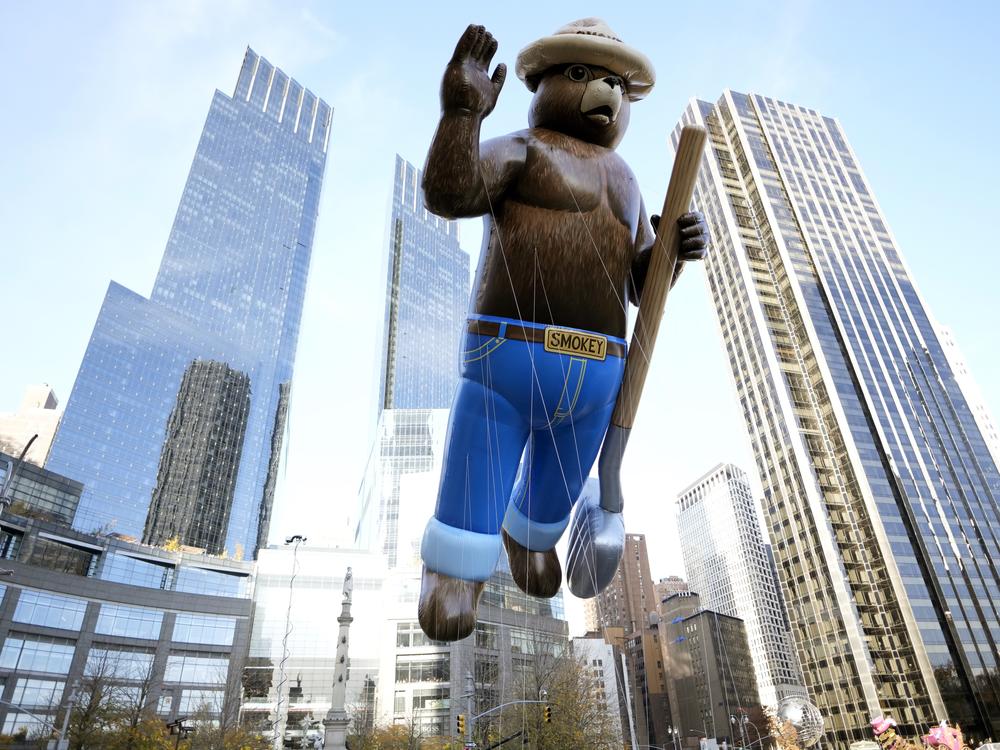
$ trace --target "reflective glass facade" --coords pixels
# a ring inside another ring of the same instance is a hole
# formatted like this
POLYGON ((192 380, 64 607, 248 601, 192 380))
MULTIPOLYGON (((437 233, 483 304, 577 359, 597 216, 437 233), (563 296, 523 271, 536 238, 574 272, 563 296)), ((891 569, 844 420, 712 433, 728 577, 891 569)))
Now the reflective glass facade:
POLYGON ((428 515, 433 512, 449 412, 444 409, 386 409, 381 412, 375 440, 361 485, 354 541, 359 548, 383 551, 390 568, 398 566, 419 567, 419 544, 428 515), (419 499, 401 504, 401 497, 407 490, 422 493, 419 499))
POLYGON ((216 552, 251 553, 266 538, 329 136, 332 108, 251 50, 247 51, 234 95, 215 93, 150 299, 111 283, 46 466, 86 485, 73 523, 86 532, 100 528, 159 544, 170 539, 216 552))
POLYGON ((929 316, 839 123, 805 107, 727 90, 717 104, 692 102, 682 120, 707 125, 710 140, 693 202, 707 214, 715 245, 707 264, 709 282, 765 492, 764 509, 799 658, 810 695, 827 717, 828 737, 839 745, 869 737, 870 716, 889 712, 910 735, 948 716, 971 736, 1000 735, 1000 677, 997 644, 1000 639, 1000 474, 947 360, 929 316))
POLYGON ((424 205, 420 171, 397 155, 388 244, 389 250, 383 344, 378 408, 413 409, 449 409, 458 381, 458 345, 469 302, 470 278, 470 258, 459 246, 458 224, 430 213, 424 205))

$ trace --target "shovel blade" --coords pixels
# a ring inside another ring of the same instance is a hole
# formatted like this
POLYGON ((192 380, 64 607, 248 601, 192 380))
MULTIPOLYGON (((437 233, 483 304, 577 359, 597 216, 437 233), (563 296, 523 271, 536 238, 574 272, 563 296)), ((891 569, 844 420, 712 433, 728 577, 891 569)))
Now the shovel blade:
POLYGON ((621 512, 610 512, 601 507, 598 483, 592 480, 587 482, 581 498, 577 502, 570 535, 567 568, 567 581, 570 591, 579 598, 592 598, 605 589, 615 576, 623 553, 625 534, 623 518, 621 512))

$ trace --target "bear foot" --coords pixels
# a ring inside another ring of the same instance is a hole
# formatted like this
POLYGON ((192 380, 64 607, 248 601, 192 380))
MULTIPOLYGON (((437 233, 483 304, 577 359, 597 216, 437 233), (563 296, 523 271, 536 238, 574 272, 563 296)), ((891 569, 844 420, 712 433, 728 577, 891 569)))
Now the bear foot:
POLYGON ((429 638, 439 641, 455 641, 466 637, 474 631, 477 621, 477 604, 484 587, 484 582, 463 580, 429 570, 424 565, 421 584, 421 591, 418 606, 418 619, 422 629, 429 638))
POLYGON ((519 588, 527 594, 544 598, 551 598, 559 591, 562 581, 562 571, 558 557, 554 549, 543 552, 532 551, 521 545, 503 529, 502 536, 507 552, 512 575, 519 588))

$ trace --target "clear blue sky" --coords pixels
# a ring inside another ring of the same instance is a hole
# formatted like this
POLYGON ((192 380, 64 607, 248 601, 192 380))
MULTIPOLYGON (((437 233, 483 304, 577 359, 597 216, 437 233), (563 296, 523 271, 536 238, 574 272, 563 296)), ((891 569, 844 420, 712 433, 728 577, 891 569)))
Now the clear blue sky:
MULTIPOLYGON (((7 327, 0 379, 0 412, 14 409, 25 384, 48 381, 66 401, 109 279, 148 295, 214 88, 231 93, 247 43, 335 106, 330 154, 297 363, 289 451, 276 530, 334 536, 345 507, 353 503, 368 449, 377 329, 382 317, 384 229, 395 152, 420 165, 436 122, 439 75, 466 23, 485 23, 501 42, 496 59, 512 63, 521 46, 573 19, 596 14, 652 59, 659 73, 656 91, 633 109, 632 126, 620 150, 639 177, 648 206, 660 206, 671 162, 665 138, 690 96, 715 100, 725 86, 788 100, 840 118, 934 317, 951 326, 995 414, 1000 410, 997 205, 1000 200, 1000 153, 994 141, 1000 116, 996 33, 1000 20, 995 3, 866 2, 551 3, 193 2, 0 3, 0 44, 6 64, 0 113, 0 291, 7 327), (356 331, 357 356, 347 361, 336 356, 344 329, 356 331)), ((717 462, 732 459, 754 473, 702 271, 686 274, 671 300, 626 465, 627 526, 649 536, 654 578, 681 571, 673 513, 674 494, 717 462)), ((484 131, 492 136, 525 126, 529 95, 512 74, 484 131)), ((462 227, 465 249, 478 252, 478 224, 462 227)))

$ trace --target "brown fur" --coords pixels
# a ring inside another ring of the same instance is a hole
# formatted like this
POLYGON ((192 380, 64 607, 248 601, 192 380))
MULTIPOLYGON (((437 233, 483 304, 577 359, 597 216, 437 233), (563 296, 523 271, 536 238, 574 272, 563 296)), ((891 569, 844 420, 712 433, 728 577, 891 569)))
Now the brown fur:
POLYGON ((524 163, 502 192, 489 200, 483 251, 477 275, 474 310, 478 313, 593 330, 624 337, 630 275, 640 242, 651 237, 634 174, 612 148, 621 139, 627 126, 629 101, 624 100, 617 121, 603 128, 589 121, 579 109, 585 87, 558 72, 542 78, 532 103, 530 120, 534 127, 483 145, 484 170, 491 155, 503 156, 523 149, 524 163))
POLYGON ((603 127, 592 122, 580 110, 587 83, 569 80, 559 69, 541 76, 528 119, 533 127, 483 143, 481 150, 469 142, 473 125, 462 119, 451 122, 446 113, 435 137, 424 174, 424 189, 429 209, 448 217, 484 215, 483 250, 476 276, 473 310, 477 313, 568 326, 624 337, 632 269, 639 251, 652 244, 653 235, 633 173, 614 149, 626 132, 629 118, 629 100, 624 99, 616 121, 603 127), (455 165, 469 158, 472 178, 458 179, 455 165))
POLYGON ((472 633, 476 626, 478 601, 485 583, 458 579, 423 568, 420 598, 418 604, 418 620, 425 634, 432 639, 442 641, 455 641, 466 637, 472 633))
POLYGON ((551 598, 559 591, 562 580, 562 571, 557 554, 554 549, 542 552, 532 551, 522 546, 508 534, 506 530, 502 530, 502 536, 508 555, 510 569, 515 582, 521 590, 530 595, 545 598, 551 598))

